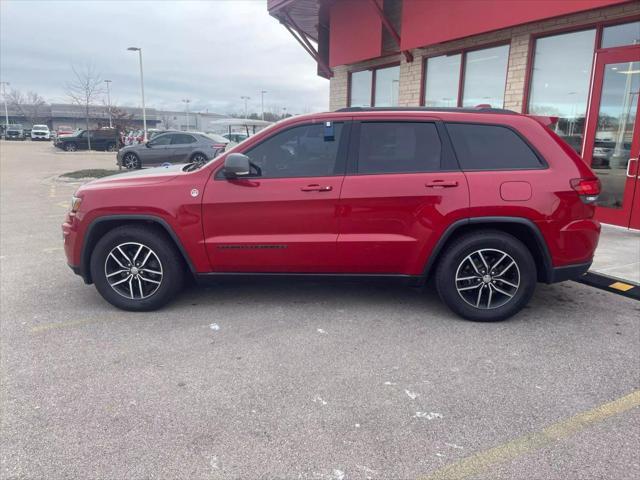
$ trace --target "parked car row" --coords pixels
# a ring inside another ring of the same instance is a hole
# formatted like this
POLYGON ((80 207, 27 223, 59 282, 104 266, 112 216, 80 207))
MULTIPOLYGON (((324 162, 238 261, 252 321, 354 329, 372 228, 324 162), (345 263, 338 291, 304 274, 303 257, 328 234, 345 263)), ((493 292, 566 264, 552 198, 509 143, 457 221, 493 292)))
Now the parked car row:
POLYGON ((130 169, 161 165, 167 163, 177 163, 194 162, 198 164, 203 164, 214 158, 225 150, 230 141, 222 136, 214 134, 206 134, 198 132, 167 131, 167 132, 156 132, 148 142, 125 146, 117 152, 117 165, 130 169))

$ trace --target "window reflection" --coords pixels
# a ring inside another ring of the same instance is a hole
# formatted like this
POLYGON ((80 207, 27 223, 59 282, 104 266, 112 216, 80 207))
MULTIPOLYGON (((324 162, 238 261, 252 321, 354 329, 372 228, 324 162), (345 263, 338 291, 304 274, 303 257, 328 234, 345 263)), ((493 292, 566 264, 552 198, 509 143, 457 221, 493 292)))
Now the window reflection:
POLYGON ((631 45, 640 45, 640 21, 623 24, 603 28, 602 43, 602 48, 607 48, 631 45))
POLYGON ((598 200, 598 205, 610 208, 622 208, 624 191, 626 184, 626 170, 630 157, 640 89, 640 62, 627 62, 616 64, 607 64, 605 68, 595 140, 592 155, 592 167, 601 180, 602 190, 598 200))
POLYGON ((428 59, 426 63, 425 88, 425 106, 432 107, 456 107, 458 99, 461 54, 456 55, 433 57, 428 59))
POLYGON ((351 74, 350 106, 357 107, 367 107, 371 106, 372 71, 366 69, 365 71, 355 72, 351 74))
POLYGON ((465 61, 464 87, 463 94, 463 107, 473 107, 480 104, 488 104, 495 108, 502 108, 504 103, 504 96, 509 50, 508 44, 503 46, 468 52, 465 61))
POLYGON ((399 82, 400 66, 391 67, 379 69, 375 71, 375 107, 384 107, 397 106, 398 104, 399 82))
POLYGON ((596 30, 592 29, 584 31, 542 38, 536 41, 529 105, 529 113, 559 117, 559 121, 555 124, 555 131, 567 141, 577 152, 581 154, 587 104, 596 30))

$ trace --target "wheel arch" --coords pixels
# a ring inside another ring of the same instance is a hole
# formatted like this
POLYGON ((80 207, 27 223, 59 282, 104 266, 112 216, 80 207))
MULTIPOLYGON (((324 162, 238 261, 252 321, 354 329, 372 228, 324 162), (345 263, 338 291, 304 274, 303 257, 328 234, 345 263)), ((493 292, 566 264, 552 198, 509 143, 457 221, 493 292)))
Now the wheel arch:
POLYGON ((183 260, 185 265, 193 275, 196 271, 190 258, 179 239, 170 225, 162 218, 151 215, 110 215, 94 219, 87 229, 81 251, 80 266, 80 273, 85 283, 89 284, 93 283, 90 270, 90 261, 92 252, 100 238, 108 232, 118 227, 125 225, 152 225, 164 232, 176 248, 183 260))
POLYGON ((532 220, 520 217, 491 217, 481 217, 462 219, 451 224, 442 235, 427 260, 424 270, 425 279, 435 271, 440 258, 447 245, 460 236, 471 232, 489 228, 510 234, 522 242, 530 251, 535 261, 539 282, 551 283, 553 279, 553 269, 551 256, 543 236, 539 229, 532 220))

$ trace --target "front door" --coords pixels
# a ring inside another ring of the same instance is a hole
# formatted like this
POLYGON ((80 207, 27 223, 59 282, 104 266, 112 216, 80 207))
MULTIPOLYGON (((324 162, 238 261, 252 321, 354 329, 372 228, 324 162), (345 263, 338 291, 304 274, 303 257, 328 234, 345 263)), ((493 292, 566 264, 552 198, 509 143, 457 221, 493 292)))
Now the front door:
POLYGON ((598 200, 597 217, 601 222, 640 229, 640 190, 638 176, 639 172, 638 159, 640 148, 640 110, 638 106, 640 91, 640 45, 612 50, 602 50, 596 54, 596 58, 591 103, 588 115, 583 159, 589 164, 601 181, 602 191, 598 200))
POLYGON ((207 184, 203 197, 203 226, 207 251, 213 272, 306 273, 333 273, 336 268, 336 245, 338 233, 338 202, 344 176, 348 124, 326 122, 294 126, 275 133, 258 144, 243 151, 252 161, 252 175, 228 180, 219 169, 207 184))

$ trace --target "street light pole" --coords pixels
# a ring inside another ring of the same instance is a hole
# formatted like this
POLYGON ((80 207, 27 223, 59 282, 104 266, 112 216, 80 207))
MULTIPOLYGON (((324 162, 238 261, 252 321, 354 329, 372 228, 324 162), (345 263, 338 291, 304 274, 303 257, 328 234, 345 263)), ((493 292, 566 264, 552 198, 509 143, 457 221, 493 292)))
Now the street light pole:
POLYGON ((110 96, 110 86, 111 80, 104 80, 107 86, 107 94, 108 106, 109 124, 109 128, 113 128, 112 121, 111 103, 110 96))
POLYGON ((188 132, 190 127, 189 122, 189 107, 190 99, 184 99, 181 101, 185 102, 186 116, 186 128, 188 132))
POLYGON ((141 84, 142 108, 143 120, 143 124, 144 136, 143 141, 146 142, 148 138, 147 133, 146 112, 145 108, 144 85, 143 69, 142 54, 142 49, 138 47, 130 47, 126 50, 131 51, 137 51, 139 54, 140 78, 141 84))
POLYGON ((4 101, 5 119, 5 129, 7 128, 9 123, 8 116, 7 101, 6 92, 5 88, 11 84, 8 82, 0 82, 0 84, 2 87, 2 93, 4 101))
POLYGON ((250 97, 246 96, 241 96, 240 98, 244 100, 245 108, 245 116, 244 114, 245 119, 247 118, 248 114, 247 105, 247 101, 250 100, 250 97))
POLYGON ((264 90, 261 90, 261 120, 264 121, 264 94, 268 92, 264 90))

